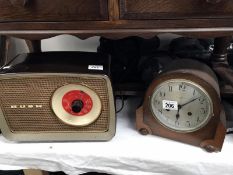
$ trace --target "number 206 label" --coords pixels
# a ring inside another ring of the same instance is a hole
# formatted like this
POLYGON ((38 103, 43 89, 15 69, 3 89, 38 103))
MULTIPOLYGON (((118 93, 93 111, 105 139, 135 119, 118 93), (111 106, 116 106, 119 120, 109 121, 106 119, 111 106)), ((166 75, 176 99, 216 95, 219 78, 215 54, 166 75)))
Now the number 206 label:
POLYGON ((177 101, 173 101, 163 100, 163 109, 168 110, 178 110, 178 105, 177 101))

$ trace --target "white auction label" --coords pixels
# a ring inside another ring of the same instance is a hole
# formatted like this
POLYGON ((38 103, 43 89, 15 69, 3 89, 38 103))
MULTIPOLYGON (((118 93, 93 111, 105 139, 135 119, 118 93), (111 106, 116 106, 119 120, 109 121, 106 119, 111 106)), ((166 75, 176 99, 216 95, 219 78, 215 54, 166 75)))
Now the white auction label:
POLYGON ((170 110, 178 110, 178 105, 177 101, 173 101, 163 100, 163 109, 170 110))
POLYGON ((89 65, 88 68, 90 70, 103 70, 104 69, 103 65, 89 65))

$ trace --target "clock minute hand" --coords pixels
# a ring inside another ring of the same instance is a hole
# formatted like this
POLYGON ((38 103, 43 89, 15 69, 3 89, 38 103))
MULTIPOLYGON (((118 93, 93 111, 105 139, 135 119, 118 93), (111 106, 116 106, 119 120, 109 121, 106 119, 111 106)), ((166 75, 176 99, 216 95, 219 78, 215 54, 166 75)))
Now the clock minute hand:
POLYGON ((190 101, 182 105, 178 105, 178 108, 176 116, 176 121, 178 121, 180 117, 180 116, 179 112, 182 107, 190 103, 191 103, 196 100, 200 98, 200 97, 193 99, 190 101))
POLYGON ((190 101, 182 105, 181 106, 180 104, 181 108, 185 106, 190 103, 191 103, 196 100, 200 98, 200 97, 193 99, 190 101))

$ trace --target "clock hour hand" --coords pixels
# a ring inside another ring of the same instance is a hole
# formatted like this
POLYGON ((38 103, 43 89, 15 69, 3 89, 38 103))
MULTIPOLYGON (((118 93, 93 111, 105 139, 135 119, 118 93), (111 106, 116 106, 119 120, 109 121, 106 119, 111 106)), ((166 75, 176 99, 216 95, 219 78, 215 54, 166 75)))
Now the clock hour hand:
POLYGON ((176 115, 176 119, 177 121, 180 117, 179 110, 180 112, 181 106, 182 105, 178 105, 178 110, 176 115))

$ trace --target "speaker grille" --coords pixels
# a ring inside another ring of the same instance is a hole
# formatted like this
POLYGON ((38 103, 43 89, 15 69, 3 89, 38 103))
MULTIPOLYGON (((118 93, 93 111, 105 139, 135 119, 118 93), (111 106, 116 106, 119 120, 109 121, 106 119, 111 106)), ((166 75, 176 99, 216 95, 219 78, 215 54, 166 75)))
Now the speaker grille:
POLYGON ((70 76, 66 76, 48 75, 50 76, 32 77, 22 77, 18 78, 14 77, 10 79, 4 79, 0 81, 0 88, 1 92, 0 94, 1 104, 0 104, 2 111, 11 131, 14 132, 65 132, 99 132, 104 132, 108 130, 109 124, 109 117, 110 113, 108 97, 108 93, 107 84, 104 78, 94 78, 86 77, 70 76), (87 86, 96 92, 99 96, 101 100, 102 104, 102 112, 99 118, 93 123, 88 126, 79 128, 67 125, 63 123, 56 117, 51 108, 51 98, 56 89, 67 84, 82 84, 87 86), (44 107, 40 108, 12 109, 10 105, 41 105, 44 107))

